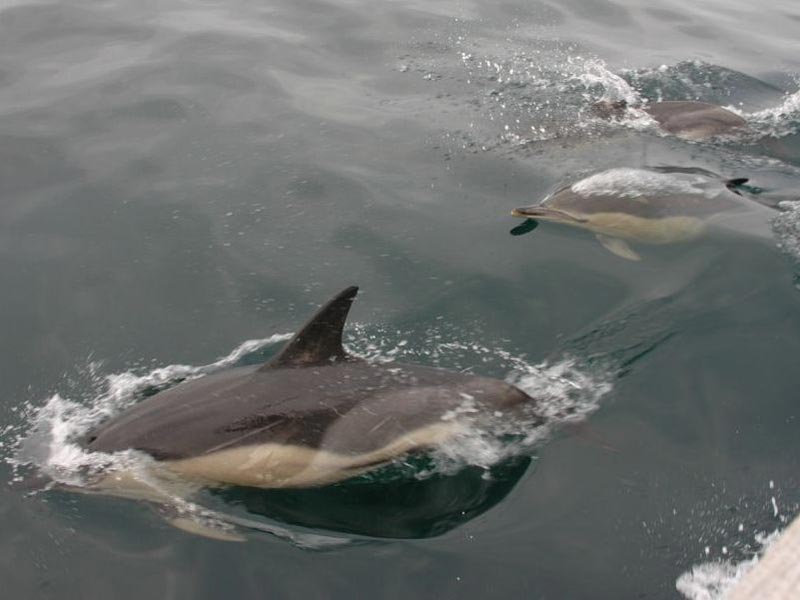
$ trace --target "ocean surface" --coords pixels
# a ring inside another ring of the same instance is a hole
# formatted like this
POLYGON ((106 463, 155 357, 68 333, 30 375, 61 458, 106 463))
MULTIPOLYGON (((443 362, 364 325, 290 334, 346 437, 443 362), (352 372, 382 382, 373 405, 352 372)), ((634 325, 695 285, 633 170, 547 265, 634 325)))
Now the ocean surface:
POLYGON ((4 598, 57 599, 375 598, 666 599, 716 600, 800 509, 800 158, 800 7, 796 0, 669 0, 656 4, 621 0, 385 1, 340 0, 65 2, 0 1, 0 480, 0 575, 4 598), (205 490, 191 500, 190 509, 226 516, 246 530, 246 544, 209 539, 169 526, 149 503, 25 485, 35 471, 76 486, 95 460, 74 443, 88 428, 147 395, 191 376, 270 358, 321 302, 352 283, 361 287, 345 337, 348 349, 372 360, 415 362, 507 379, 538 398, 550 421, 509 441, 477 432, 456 444, 342 484, 314 490, 205 490), (636 247, 643 260, 630 262, 605 250, 589 232, 545 222, 522 236, 510 209, 537 203, 554 190, 600 170, 644 166, 699 167, 729 178, 748 177, 751 195, 777 206, 689 243, 636 247), (728 107, 747 119, 748 133, 696 143, 664 133, 646 118, 600 121, 590 107, 599 100, 636 102, 698 99, 728 107))

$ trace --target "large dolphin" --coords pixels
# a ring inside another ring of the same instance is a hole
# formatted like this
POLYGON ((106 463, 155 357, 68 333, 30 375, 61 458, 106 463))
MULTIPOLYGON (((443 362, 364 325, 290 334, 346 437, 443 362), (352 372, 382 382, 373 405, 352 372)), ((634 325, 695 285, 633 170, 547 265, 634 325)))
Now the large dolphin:
POLYGON ((187 381, 150 397, 92 431, 83 442, 88 450, 109 453, 133 449, 151 456, 169 475, 213 486, 232 485, 265 488, 299 488, 327 485, 373 470, 405 454, 435 447, 464 431, 465 424, 459 415, 490 415, 498 419, 534 405, 534 400, 521 390, 503 381, 419 365, 368 362, 346 352, 342 345, 342 331, 358 287, 348 287, 322 307, 272 360, 263 365, 237 368, 187 381))

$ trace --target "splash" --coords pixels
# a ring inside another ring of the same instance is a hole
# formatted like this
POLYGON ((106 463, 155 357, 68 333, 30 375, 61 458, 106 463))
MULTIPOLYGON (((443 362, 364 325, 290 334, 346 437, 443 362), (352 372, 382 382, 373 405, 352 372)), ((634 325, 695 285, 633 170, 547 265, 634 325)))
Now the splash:
POLYGON ((606 101, 610 102, 623 101, 633 105, 641 101, 639 93, 624 78, 610 70, 606 62, 598 58, 579 58, 575 59, 571 58, 567 63, 576 67, 576 71, 573 77, 577 79, 589 93, 595 92, 591 97, 597 101, 606 101))
POLYGON ((695 566, 678 578, 676 582, 676 589, 689 600, 723 600, 728 592, 732 591, 738 581, 758 564, 760 557, 780 536, 780 532, 776 531, 770 534, 756 534, 753 541, 761 548, 753 557, 739 562, 734 562, 730 560, 707 562, 695 566))
POLYGON ((698 540, 704 545, 703 551, 706 561, 693 566, 676 579, 676 588, 687 600, 723 600, 742 578, 757 565, 766 552, 781 536, 781 529, 792 522, 792 515, 796 514, 800 505, 794 500, 796 487, 792 481, 781 489, 774 480, 770 480, 758 499, 743 497, 733 506, 726 503, 724 514, 720 522, 719 508, 701 511, 704 525, 698 540), (754 513, 753 508, 757 506, 761 509, 754 513))
POLYGON ((461 418, 469 424, 457 435, 435 449, 431 455, 432 467, 415 475, 418 479, 436 473, 452 474, 467 466, 475 466, 483 468, 487 477, 491 468, 515 456, 530 454, 545 441, 562 425, 583 420, 599 408, 601 399, 612 389, 609 374, 602 372, 589 372, 582 369, 574 358, 567 358, 555 363, 544 362, 534 365, 526 364, 524 358, 508 354, 506 358, 516 367, 505 380, 518 387, 536 400, 535 404, 513 419, 502 413, 485 414, 477 409, 473 398, 466 398, 459 409, 447 418, 461 418))
MULTIPOLYGON (((437 474, 452 474, 467 466, 484 468, 488 474, 491 468, 514 456, 529 455, 563 424, 583 420, 600 407, 601 400, 612 390, 612 373, 604 366, 589 367, 573 356, 563 356, 557 360, 533 364, 523 355, 514 353, 499 344, 488 344, 473 332, 440 327, 427 329, 421 332, 393 330, 372 326, 355 325, 356 334, 347 345, 350 352, 367 360, 387 363, 395 361, 420 362, 456 371, 470 372, 479 364, 481 374, 503 378, 537 400, 534 406, 512 419, 501 413, 487 414, 477 408, 474 398, 465 397, 460 406, 444 418, 464 425, 458 434, 431 451, 430 462, 413 472, 414 477, 421 479, 437 474), (419 345, 408 343, 411 338, 422 340, 419 345)), ((403 466, 403 459, 399 459, 398 467, 403 466)))
MULTIPOLYGON (((461 52, 461 61, 467 73, 467 83, 484 92, 475 99, 481 110, 481 116, 495 126, 499 124, 502 130, 500 143, 520 145, 578 135, 592 135, 608 125, 591 114, 592 105, 601 100, 613 101, 625 100, 631 104, 638 104, 640 100, 638 93, 625 79, 614 73, 602 59, 574 54, 574 48, 568 46, 520 51, 503 58, 479 57, 471 53, 461 52)), ((647 119, 643 117, 631 120, 635 126, 645 126, 647 119)), ((489 142, 483 142, 480 147, 485 150, 494 146, 489 142)), ((471 130, 475 128, 475 123, 470 123, 471 130)))
MULTIPOLYGON (((195 378, 233 366, 246 356, 289 338, 292 334, 277 334, 263 339, 246 341, 227 355, 212 363, 203 366, 173 365, 155 369, 141 376, 132 372, 107 375, 105 379, 105 390, 94 396, 77 400, 63 397, 59 392, 47 398, 42 406, 26 405, 22 411, 28 426, 27 430, 17 432, 17 440, 11 447, 17 450, 5 460, 14 468, 16 482, 23 478, 19 471, 29 464, 56 482, 76 486, 85 485, 88 478, 105 469, 130 469, 142 459, 134 454, 122 453, 111 455, 87 451, 76 442, 93 427, 128 407, 144 397, 188 379, 195 378)), ((90 367, 91 377, 97 378, 97 366, 94 362, 90 367)))
MULTIPOLYGON (((227 355, 209 364, 200 366, 176 365, 155 369, 143 375, 127 372, 105 376, 105 392, 81 401, 67 399, 57 393, 47 398, 43 406, 26 405, 22 411, 29 425, 26 431, 17 431, 17 440, 7 448, 16 450, 4 459, 13 469, 13 482, 23 482, 26 467, 33 466, 52 483, 82 489, 103 472, 126 473, 148 490, 147 495, 160 497, 160 508, 177 526, 199 534, 227 541, 243 541, 240 531, 257 531, 277 537, 305 550, 324 551, 360 542, 357 538, 325 535, 314 532, 288 528, 271 523, 213 510, 187 499, 196 490, 193 485, 161 477, 155 461, 150 457, 134 450, 108 454, 88 451, 76 443, 84 434, 100 422, 116 414, 140 399, 185 380, 198 377, 231 367, 275 344, 289 339, 293 334, 276 334, 267 338, 245 341, 227 355)), ((90 363, 89 378, 97 378, 97 363, 90 363)), ((13 429, 6 429, 5 434, 13 434, 13 429)))
POLYGON ((720 105, 737 105, 745 99, 762 103, 771 102, 781 90, 757 79, 736 71, 700 60, 686 60, 671 65, 663 64, 659 66, 633 70, 627 69, 621 71, 620 76, 639 92, 642 97, 652 101, 687 100, 704 101, 720 105))
POLYGON ((778 138, 796 134, 800 129, 800 90, 790 94, 786 94, 782 103, 775 107, 743 115, 757 132, 762 135, 778 138))
MULTIPOLYGON (((795 261, 795 271, 800 264, 800 202, 794 201, 784 201, 779 204, 780 211, 773 219, 771 225, 779 250, 795 261)), ((796 285, 800 288, 800 279, 796 278, 796 285)))

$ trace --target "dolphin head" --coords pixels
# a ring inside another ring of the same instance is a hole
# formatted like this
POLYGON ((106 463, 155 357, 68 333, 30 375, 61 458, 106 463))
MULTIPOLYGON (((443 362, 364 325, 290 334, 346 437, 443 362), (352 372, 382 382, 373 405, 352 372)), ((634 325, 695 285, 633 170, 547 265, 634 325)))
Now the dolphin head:
POLYGON ((592 111, 596 117, 607 119, 619 119, 623 117, 630 106, 626 100, 612 101, 601 100, 592 105, 592 111))

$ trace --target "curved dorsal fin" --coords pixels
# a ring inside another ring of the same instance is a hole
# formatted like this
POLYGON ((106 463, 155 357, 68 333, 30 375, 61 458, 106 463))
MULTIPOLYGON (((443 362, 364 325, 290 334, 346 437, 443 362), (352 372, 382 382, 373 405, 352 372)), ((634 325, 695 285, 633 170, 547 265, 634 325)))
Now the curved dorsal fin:
POLYGON ((347 355, 342 346, 342 331, 352 303, 358 291, 358 287, 352 285, 341 292, 319 309, 291 340, 286 345, 277 356, 263 365, 260 370, 275 368, 301 367, 327 363, 331 361, 345 359, 347 355))

